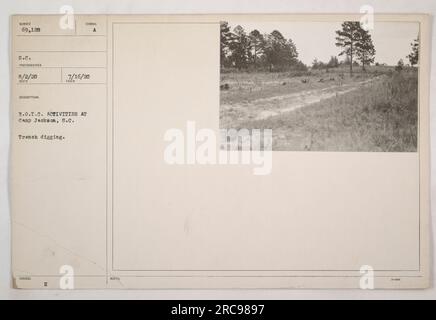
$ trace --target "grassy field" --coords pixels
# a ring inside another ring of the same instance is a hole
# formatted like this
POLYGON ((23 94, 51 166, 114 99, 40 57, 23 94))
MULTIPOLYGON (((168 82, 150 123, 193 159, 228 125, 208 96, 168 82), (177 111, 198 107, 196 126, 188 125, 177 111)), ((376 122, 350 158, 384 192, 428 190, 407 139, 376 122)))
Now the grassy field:
POLYGON ((292 74, 288 73, 224 73, 221 77, 221 84, 228 84, 221 92, 220 123, 221 128, 273 129, 273 150, 310 151, 367 151, 412 152, 417 150, 417 70, 408 69, 398 72, 388 67, 374 67, 364 72, 355 72, 352 77, 343 69, 292 74))

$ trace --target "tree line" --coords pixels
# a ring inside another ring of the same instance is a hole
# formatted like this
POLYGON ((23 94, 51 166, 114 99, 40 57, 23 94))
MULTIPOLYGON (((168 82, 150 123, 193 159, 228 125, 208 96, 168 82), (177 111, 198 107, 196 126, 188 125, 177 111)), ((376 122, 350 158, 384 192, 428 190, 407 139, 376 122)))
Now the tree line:
POLYGON ((247 33, 242 26, 238 25, 232 31, 227 22, 221 22, 220 36, 220 55, 222 68, 235 68, 239 70, 246 69, 263 69, 271 71, 279 71, 292 69, 299 70, 308 68, 298 59, 298 51, 292 39, 286 39, 279 30, 275 30, 270 33, 264 34, 255 29, 247 33))
MULTIPOLYGON (((242 26, 238 25, 232 30, 227 22, 221 22, 220 31, 220 48, 221 68, 235 68, 239 70, 247 69, 277 71, 290 70, 307 70, 307 66, 298 59, 298 52, 295 43, 290 39, 286 39, 279 30, 275 30, 270 33, 263 34, 257 29, 247 32, 242 26)), ((335 45, 342 49, 338 56, 344 56, 344 58, 340 63, 337 56, 332 56, 327 63, 322 62, 315 59, 312 63, 312 69, 322 69, 335 68, 341 65, 345 65, 349 66, 350 74, 353 74, 353 67, 357 65, 361 66, 364 71, 368 66, 374 63, 376 52, 372 38, 370 33, 361 26, 360 22, 346 21, 341 24, 341 29, 336 31, 336 40, 335 45)), ((419 54, 419 37, 411 44, 412 52, 407 56, 412 66, 417 65, 419 54)))

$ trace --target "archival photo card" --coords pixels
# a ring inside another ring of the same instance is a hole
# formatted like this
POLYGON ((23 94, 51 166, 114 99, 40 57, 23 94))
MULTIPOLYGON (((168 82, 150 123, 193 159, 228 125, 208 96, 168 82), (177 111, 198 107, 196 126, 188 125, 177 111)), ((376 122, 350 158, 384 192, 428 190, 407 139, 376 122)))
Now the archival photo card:
POLYGON ((429 134, 430 17, 426 15, 296 14, 199 15, 16 15, 11 18, 11 137, 10 180, 12 227, 12 270, 14 287, 30 289, 229 288, 323 288, 398 289, 427 288, 430 284, 429 199, 430 195, 429 134))

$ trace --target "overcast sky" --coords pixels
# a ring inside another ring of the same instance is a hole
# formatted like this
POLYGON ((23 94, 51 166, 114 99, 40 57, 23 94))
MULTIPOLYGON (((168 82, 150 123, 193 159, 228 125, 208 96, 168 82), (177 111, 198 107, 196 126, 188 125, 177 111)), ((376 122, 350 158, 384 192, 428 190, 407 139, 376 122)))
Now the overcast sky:
MULTIPOLYGON (((228 21, 232 29, 239 24, 245 29, 247 33, 255 29, 259 30, 262 33, 269 33, 274 30, 278 30, 287 38, 292 39, 297 47, 299 58, 304 63, 310 65, 315 58, 322 61, 327 62, 331 56, 335 56, 339 54, 341 50, 335 46, 336 30, 341 29, 341 23, 323 22, 271 22, 253 23, 247 22, 239 23, 232 21, 228 21)), ((376 55, 375 62, 386 63, 389 65, 396 65, 399 59, 403 59, 405 63, 409 63, 406 57, 411 51, 410 43, 417 37, 419 30, 419 24, 410 22, 375 22, 374 29, 370 31, 376 51, 376 55)))

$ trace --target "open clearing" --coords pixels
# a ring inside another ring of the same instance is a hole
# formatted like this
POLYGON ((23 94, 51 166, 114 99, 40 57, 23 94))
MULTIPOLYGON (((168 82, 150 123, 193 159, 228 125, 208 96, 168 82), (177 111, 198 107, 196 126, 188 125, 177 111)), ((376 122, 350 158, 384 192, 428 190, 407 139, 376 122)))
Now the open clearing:
POLYGON ((400 71, 372 69, 367 72, 356 73, 352 76, 340 71, 310 73, 296 76, 288 73, 222 73, 221 84, 228 84, 228 90, 221 90, 220 121, 220 128, 273 129, 273 150, 305 151, 416 151, 417 129, 417 73, 415 69, 400 71))
POLYGON ((233 121, 243 121, 253 119, 259 120, 274 116, 316 103, 317 102, 351 92, 371 83, 378 80, 381 80, 385 76, 379 76, 359 82, 344 84, 337 84, 320 89, 305 90, 300 92, 293 93, 264 98, 259 98, 252 101, 246 101, 239 103, 221 105, 223 115, 223 124, 233 121), (237 114, 237 118, 233 120, 224 118, 226 116, 231 116, 232 113, 237 114))

